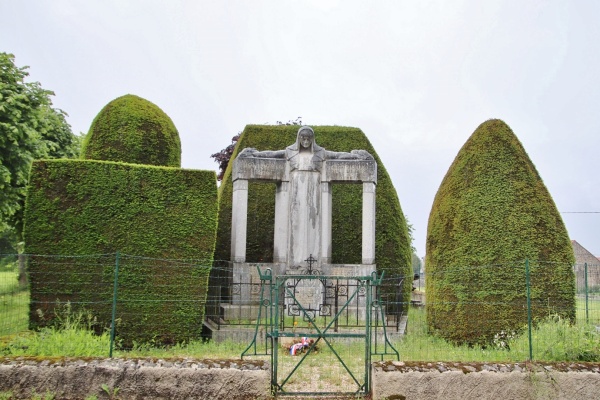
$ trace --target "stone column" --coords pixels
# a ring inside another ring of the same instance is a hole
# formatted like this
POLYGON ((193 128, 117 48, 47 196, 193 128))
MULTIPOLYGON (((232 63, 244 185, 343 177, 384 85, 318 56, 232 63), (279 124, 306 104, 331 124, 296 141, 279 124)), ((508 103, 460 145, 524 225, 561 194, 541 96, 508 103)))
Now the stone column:
POLYGON ((363 199, 362 222, 362 264, 374 264, 375 260, 375 213, 376 209, 375 206, 376 184, 373 182, 363 182, 363 199))
POLYGON ((237 263, 241 263, 245 262, 246 252, 247 219, 248 197, 248 180, 238 179, 233 182, 232 212, 231 249, 231 261, 237 263))
POLYGON ((328 182, 321 182, 321 211, 322 215, 321 247, 321 264, 331 264, 332 248, 332 185, 328 182))
POLYGON ((273 261, 275 263, 287 263, 288 258, 289 214, 289 182, 283 182, 277 183, 275 199, 275 209, 274 238, 273 261))

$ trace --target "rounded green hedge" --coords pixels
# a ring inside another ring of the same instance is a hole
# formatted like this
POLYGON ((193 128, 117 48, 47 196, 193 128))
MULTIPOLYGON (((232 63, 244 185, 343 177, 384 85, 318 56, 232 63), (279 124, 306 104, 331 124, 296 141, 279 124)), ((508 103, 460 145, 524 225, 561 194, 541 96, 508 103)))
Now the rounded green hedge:
MULTIPOLYGON (((386 170, 365 134, 358 128, 334 126, 314 126, 316 143, 328 150, 346 152, 356 149, 364 149, 373 155, 378 164, 378 180, 376 196, 376 262, 378 271, 386 271, 386 277, 393 278, 404 277, 401 290, 402 294, 397 299, 406 303, 410 302, 410 293, 412 288, 411 245, 407 224, 398 199, 396 191, 386 170)), ((332 263, 360 264, 362 241, 362 185, 334 184, 332 200, 332 233, 333 237, 332 250, 332 263)), ((247 251, 246 262, 272 262, 273 254, 275 185, 250 181, 248 207, 247 251)), ((232 161, 243 148, 250 147, 260 150, 282 150, 295 142, 299 126, 273 125, 248 125, 242 133, 232 156, 232 161)), ((219 190, 219 220, 215 260, 230 260, 232 190, 231 171, 233 162, 230 162, 219 190)))
POLYGON ((438 189, 429 218, 426 249, 426 269, 427 317, 429 330, 453 342, 483 344, 520 329, 527 323, 525 259, 530 261, 531 295, 534 318, 543 318, 553 314, 572 319, 575 315, 573 263, 574 256, 567 231, 551 196, 520 142, 509 127, 502 120, 493 119, 480 125, 460 150, 438 189))
POLYGON ((110 161, 161 166, 180 167, 181 161, 181 145, 178 132, 170 118, 157 106, 149 101, 134 95, 128 94, 111 101, 101 110, 94 120, 82 146, 81 157, 85 159, 110 161))

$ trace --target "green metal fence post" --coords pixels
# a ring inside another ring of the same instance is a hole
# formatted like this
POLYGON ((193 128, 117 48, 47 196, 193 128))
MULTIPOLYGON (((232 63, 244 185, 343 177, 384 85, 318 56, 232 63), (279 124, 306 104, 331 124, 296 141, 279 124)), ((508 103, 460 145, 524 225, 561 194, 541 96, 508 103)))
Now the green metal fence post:
POLYGON ((525 262, 526 281, 527 303, 528 327, 529 351, 529 361, 533 361, 532 333, 532 312, 531 308, 530 277, 530 270, 529 261, 527 258, 525 262))
MULTIPOLYGON (((371 386, 370 381, 371 353, 371 316, 373 303, 372 294, 372 285, 374 284, 373 280, 368 280, 370 281, 365 281, 366 289, 366 301, 365 324, 365 330, 366 336, 365 340, 366 344, 365 349, 365 375, 364 379, 365 383, 365 393, 370 393, 371 386)), ((372 275, 372 279, 377 277, 372 275)), ((375 276, 376 272, 373 273, 375 276)))
POLYGON ((273 300, 272 307, 274 307, 274 322, 271 326, 271 340, 272 344, 271 353, 272 354, 271 359, 272 364, 271 371, 271 389, 273 394, 276 394, 280 388, 278 385, 278 373, 279 333, 280 317, 279 313, 280 295, 280 286, 284 284, 285 280, 280 277, 282 276, 276 276, 274 285, 272 281, 271 291, 273 300))
POLYGON ((116 254, 115 268, 114 279, 113 293, 112 312, 111 324, 110 341, 110 345, 109 358, 112 358, 114 345, 115 335, 116 306, 117 300, 118 280, 119 266, 120 254, 118 251, 116 254))
POLYGON ((589 323, 589 302, 588 281, 588 268, 587 261, 584 265, 584 272, 585 292, 585 305, 586 323, 589 323))

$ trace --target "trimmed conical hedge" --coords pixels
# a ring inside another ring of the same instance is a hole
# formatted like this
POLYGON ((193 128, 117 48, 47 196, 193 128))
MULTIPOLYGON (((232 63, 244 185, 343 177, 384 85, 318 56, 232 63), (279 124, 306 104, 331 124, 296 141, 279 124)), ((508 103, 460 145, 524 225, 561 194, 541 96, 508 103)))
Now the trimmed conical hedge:
POLYGON ((502 120, 487 120, 478 127, 459 152, 438 189, 429 218, 427 237, 426 266, 427 319, 430 330, 451 341, 462 343, 487 343, 494 339, 520 330, 527 322, 526 289, 526 259, 530 272, 532 310, 534 319, 555 315, 573 319, 575 315, 574 300, 573 251, 562 219, 547 189, 522 145, 512 131, 502 120))
POLYGON ((179 135, 171 119, 157 106, 149 101, 134 95, 129 94, 113 100, 106 105, 95 118, 85 139, 82 148, 81 155, 83 159, 121 162, 161 166, 180 167, 181 163, 181 145, 179 135))
MULTIPOLYGON (((409 302, 412 282, 411 253, 410 238, 406 221, 390 177, 365 134, 358 128, 331 126, 313 126, 316 143, 330 151, 350 151, 354 149, 364 149, 373 155, 378 165, 378 179, 376 201, 376 262, 378 271, 386 271, 387 278, 404 276, 401 301, 409 302)), ((362 185, 337 184, 333 185, 332 258, 334 263, 361 264, 362 212, 362 185)), ((275 185, 251 182, 249 190, 247 244, 246 262, 272 262, 274 218, 275 185)), ((248 125, 242 133, 232 156, 232 161, 241 149, 251 147, 260 150, 281 150, 295 142, 299 126, 275 125, 248 125)), ((232 162, 230 162, 219 190, 219 222, 215 260, 230 260, 232 187, 231 174, 232 162)))

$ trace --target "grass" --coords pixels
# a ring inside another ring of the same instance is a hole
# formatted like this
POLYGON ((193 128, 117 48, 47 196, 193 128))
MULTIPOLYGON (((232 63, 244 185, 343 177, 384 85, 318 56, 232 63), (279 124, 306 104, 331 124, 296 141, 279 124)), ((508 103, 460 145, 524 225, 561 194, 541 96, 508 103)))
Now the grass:
POLYGON ((576 318, 578 322, 586 321, 592 324, 600 325, 600 296, 596 294, 591 296, 591 293, 588 297, 587 306, 587 316, 586 313, 586 304, 585 295, 577 295, 576 300, 576 318))
POLYGON ((133 348, 127 351, 117 350, 115 353, 117 357, 122 357, 143 358, 147 357, 152 358, 174 358, 185 357, 215 359, 239 359, 241 353, 246 348, 248 344, 229 341, 217 343, 213 341, 204 342, 202 341, 193 341, 186 344, 177 344, 173 346, 165 347, 157 347, 144 344, 135 344, 133 348))
POLYGON ((408 319, 407 334, 396 343, 396 348, 400 352, 400 356, 403 361, 459 361, 463 362, 500 361, 522 361, 528 358, 518 358, 523 355, 513 353, 501 348, 483 348, 480 346, 456 346, 438 337, 427 334, 426 313, 424 307, 410 307, 408 319))
POLYGON ((310 354, 300 363, 303 354, 291 357, 286 349, 281 349, 278 354, 278 382, 283 385, 284 390, 290 392, 304 392, 317 390, 323 392, 356 392, 364 382, 365 364, 365 345, 362 339, 338 339, 330 338, 329 341, 335 351, 344 363, 345 367, 335 355, 333 350, 322 341, 318 342, 318 350, 310 354))
POLYGON ((9 294, 15 293, 20 291, 19 287, 18 278, 18 271, 14 268, 10 268, 8 269, 4 269, 0 271, 0 295, 9 294))
POLYGON ((37 332, 28 332, 14 337, 0 349, 0 353, 12 356, 32 356, 51 357, 55 356, 78 357, 95 357, 107 355, 110 344, 110 339, 108 331, 96 336, 91 329, 95 322, 94 317, 84 311, 72 312, 70 303, 65 303, 58 311, 57 316, 60 324, 55 327, 46 327, 37 332))
POLYGON ((28 318, 29 292, 19 287, 18 278, 18 273, 16 268, 4 269, 0 273, 0 337, 19 333, 27 330, 28 326, 28 318))
MULTIPOLYGON (((486 347, 465 345, 457 346, 449 343, 443 339, 427 334, 426 316, 425 309, 411 307, 409 313, 408 334, 395 345, 404 361, 450 361, 473 362, 521 362, 529 359, 529 343, 527 331, 498 340, 492 345, 486 347)), ((532 331, 533 355, 534 360, 543 361, 600 361, 600 334, 594 324, 586 323, 584 319, 575 324, 557 317, 550 317, 546 320, 539 322, 532 331)), ((596 317, 598 312, 596 301, 596 317)))
MULTIPOLYGON (((72 313, 67 303, 59 314, 60 326, 45 328, 38 332, 26 332, 29 295, 26 291, 6 292, 18 287, 15 271, 2 271, 0 275, 0 287, 2 291, 0 306, 0 355, 19 356, 25 355, 38 356, 107 357, 109 349, 109 336, 107 332, 97 336, 91 333, 91 328, 94 324, 93 317, 84 312, 72 313)), ((425 309, 420 307, 410 307, 407 335, 394 342, 403 361, 521 362, 529 359, 529 344, 527 335, 523 334, 500 340, 494 345, 485 347, 477 346, 455 346, 438 337, 427 335, 425 309)), ((588 323, 586 323, 585 298, 577 297, 577 323, 573 325, 556 317, 540 323, 532 333, 534 359, 542 361, 600 361, 600 335, 596 327, 600 322, 600 298, 590 296, 588 303, 588 323)), ((144 357, 167 358, 187 357, 204 358, 237 358, 246 347, 247 343, 193 341, 168 347, 158 347, 151 344, 135 343, 133 349, 125 350, 115 349, 114 355, 118 357, 144 357)), ((310 356, 300 368, 307 371, 325 365, 335 366, 332 373, 345 373, 339 362, 327 347, 321 342, 321 352, 310 356)), ((359 343, 346 346, 341 350, 343 361, 347 360, 352 371, 361 369, 364 365, 364 344, 359 343)), ((287 361, 294 360, 281 351, 282 357, 280 364, 285 371, 287 361)), ((302 332, 304 328, 302 321, 298 326, 298 331, 302 332)), ((313 379, 309 371, 305 379, 313 379)))
MULTIPOLYGON (((288 393, 309 392, 353 393, 359 390, 365 379, 365 344, 361 338, 330 339, 333 347, 352 374, 347 371, 335 354, 323 341, 319 342, 318 351, 311 353, 301 362, 303 355, 291 356, 285 348, 279 348, 277 362, 277 381, 288 393)), ((426 316, 424 307, 410 307, 408 333, 393 343, 399 352, 401 361, 492 362, 523 362, 529 359, 528 334, 514 335, 487 347, 475 346, 455 346, 437 337, 427 335, 426 316)), ((83 312, 72 312, 67 302, 60 313, 60 326, 44 329, 39 332, 17 335, 4 344, 0 343, 0 355, 15 356, 64 357, 107 357, 109 345, 108 334, 94 335, 91 331, 94 321, 92 316, 83 312)), ((582 322, 575 324, 557 317, 552 317, 540 322, 532 332, 534 361, 600 361, 600 335, 595 325, 582 322)), ((242 351, 247 347, 247 343, 202 341, 195 341, 163 348, 137 342, 132 350, 116 350, 113 356, 125 358, 156 358, 169 359, 187 357, 201 359, 238 359, 242 351)), ((54 399, 51 392, 40 395, 33 393, 31 399, 54 399)), ((118 388, 106 388, 104 394, 116 399, 118 388)), ((0 392, 0 400, 13 398, 11 392, 0 392)), ((270 360, 270 356, 250 356, 244 358, 255 359, 270 360)))

